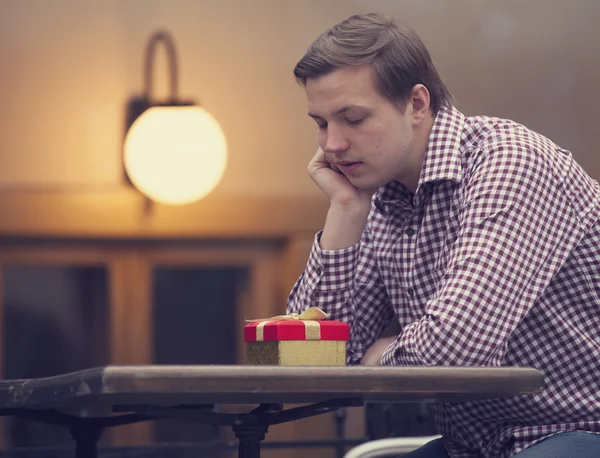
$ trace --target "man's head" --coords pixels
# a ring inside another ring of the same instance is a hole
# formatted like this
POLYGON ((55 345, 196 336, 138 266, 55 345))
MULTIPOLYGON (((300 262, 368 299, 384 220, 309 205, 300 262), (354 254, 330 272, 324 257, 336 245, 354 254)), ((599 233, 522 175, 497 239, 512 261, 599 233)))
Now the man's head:
POLYGON ((451 95, 439 76, 427 49, 415 32, 402 23, 399 27, 392 19, 376 13, 363 15, 354 15, 321 34, 314 42, 304 56, 297 64, 294 70, 294 74, 299 83, 305 86, 308 79, 320 77, 342 67, 353 66, 372 65, 375 75, 375 83, 382 95, 394 102, 403 105, 415 84, 424 84, 430 95, 430 108, 435 115, 440 107, 451 102, 451 95))
POLYGON ((318 123, 318 141, 328 162, 338 167, 356 188, 372 189, 394 180, 399 181, 412 190, 416 189, 434 115, 442 105, 450 103, 450 96, 432 64, 428 51, 416 35, 406 27, 397 28, 391 20, 379 15, 371 14, 362 16, 353 16, 320 36, 293 70, 297 79, 306 89, 309 115, 318 123))

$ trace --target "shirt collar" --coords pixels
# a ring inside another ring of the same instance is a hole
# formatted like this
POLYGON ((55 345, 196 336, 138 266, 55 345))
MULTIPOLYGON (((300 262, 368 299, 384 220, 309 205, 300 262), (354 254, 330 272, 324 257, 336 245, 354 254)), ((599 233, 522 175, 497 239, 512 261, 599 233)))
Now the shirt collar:
POLYGON ((464 115, 451 106, 443 106, 439 111, 435 119, 429 136, 428 145, 420 175, 418 187, 429 182, 441 180, 451 180, 457 182, 461 180, 462 173, 460 145, 464 121, 464 115))
MULTIPOLYGON (((462 176, 461 155, 460 148, 462 131, 465 118, 463 114, 451 106, 442 106, 436 116, 429 136, 427 149, 421 171, 416 194, 417 195, 424 184, 435 181, 448 180, 459 182, 462 176)), ((397 181, 393 181, 381 187, 377 195, 376 199, 382 202, 393 202, 413 195, 410 191, 397 181)))

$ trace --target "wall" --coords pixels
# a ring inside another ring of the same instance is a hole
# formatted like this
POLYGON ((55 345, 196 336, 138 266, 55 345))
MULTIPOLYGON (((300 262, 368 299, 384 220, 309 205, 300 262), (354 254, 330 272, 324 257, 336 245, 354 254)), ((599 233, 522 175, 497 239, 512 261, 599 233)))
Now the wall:
MULTIPOLYGON (((600 35, 596 19, 600 13, 600 3, 594 0, 527 0, 459 0, 447 1, 425 0, 328 0, 285 1, 275 0, 105 0, 1 0, 0 15, 0 189, 28 188, 111 189, 122 184, 121 149, 124 109, 127 98, 141 90, 143 53, 147 38, 155 29, 166 28, 174 34, 179 54, 181 95, 200 101, 221 122, 229 142, 231 162, 214 196, 280 196, 311 197, 320 195, 306 175, 305 166, 315 150, 315 128, 306 115, 304 93, 292 77, 293 66, 319 32, 355 12, 380 11, 406 21, 418 31, 430 49, 441 74, 456 97, 458 108, 467 114, 487 114, 512 118, 548 135, 564 147, 571 149, 593 177, 600 178, 600 159, 597 153, 594 122, 599 119, 600 35)), ((157 61, 155 83, 157 99, 165 96, 167 85, 163 54, 157 61)))

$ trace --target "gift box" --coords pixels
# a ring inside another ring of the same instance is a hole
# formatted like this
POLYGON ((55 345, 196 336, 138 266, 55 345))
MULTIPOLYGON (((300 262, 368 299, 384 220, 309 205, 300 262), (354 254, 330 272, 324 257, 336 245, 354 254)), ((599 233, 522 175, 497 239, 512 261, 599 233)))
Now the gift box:
POLYGON ((249 364, 260 365, 270 365, 293 366, 303 365, 330 366, 334 365, 341 366, 346 365, 346 343, 349 337, 349 329, 347 324, 342 322, 323 319, 328 316, 318 309, 312 308, 300 315, 294 314, 250 321, 244 328, 244 337, 247 347, 247 359, 249 364))

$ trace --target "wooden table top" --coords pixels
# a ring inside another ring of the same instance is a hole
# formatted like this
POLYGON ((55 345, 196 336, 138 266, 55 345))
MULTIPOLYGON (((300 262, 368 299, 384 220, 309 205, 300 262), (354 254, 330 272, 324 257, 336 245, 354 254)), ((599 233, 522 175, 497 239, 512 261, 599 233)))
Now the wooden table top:
POLYGON ((0 381, 0 408, 63 408, 108 407, 121 404, 179 405, 184 404, 213 404, 304 403, 343 398, 357 398, 367 402, 453 402, 538 393, 543 389, 543 374, 535 369, 510 367, 493 368, 455 367, 296 367, 229 365, 148 365, 144 366, 106 366, 45 378, 0 381))

